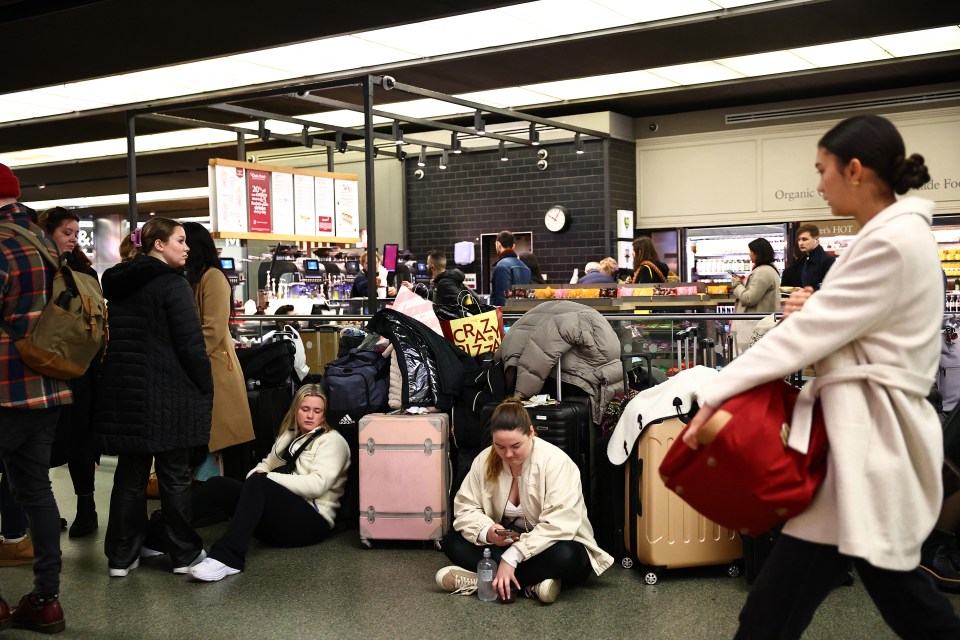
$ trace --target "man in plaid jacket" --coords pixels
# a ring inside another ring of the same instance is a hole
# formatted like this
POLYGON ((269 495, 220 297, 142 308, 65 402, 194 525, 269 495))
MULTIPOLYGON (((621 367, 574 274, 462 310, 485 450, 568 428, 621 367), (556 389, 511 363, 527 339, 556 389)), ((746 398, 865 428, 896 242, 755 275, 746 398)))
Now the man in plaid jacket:
MULTIPOLYGON (((68 383, 41 375, 24 365, 12 338, 0 329, 0 455, 15 498, 27 514, 33 540, 35 584, 32 593, 23 597, 12 613, 5 600, 0 597, 0 629, 8 625, 51 633, 63 630, 65 626, 63 612, 58 600, 61 563, 60 536, 60 517, 49 479, 49 463, 52 444, 61 406, 73 402, 68 383)), ((30 334, 51 294, 54 271, 43 259, 35 247, 13 232, 0 226, 0 312, 5 320, 21 337, 30 334)), ((43 232, 31 219, 31 210, 17 202, 20 195, 19 181, 7 166, 0 164, 0 222, 23 227, 44 238, 43 232)), ((48 240, 52 253, 57 254, 56 247, 48 240)))

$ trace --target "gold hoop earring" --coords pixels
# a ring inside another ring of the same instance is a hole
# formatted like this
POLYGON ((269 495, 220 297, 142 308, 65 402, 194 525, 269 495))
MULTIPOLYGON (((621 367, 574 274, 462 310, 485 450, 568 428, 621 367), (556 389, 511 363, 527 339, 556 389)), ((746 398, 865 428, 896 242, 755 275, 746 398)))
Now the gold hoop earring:
POLYGON ((854 187, 858 187, 860 185, 860 181, 855 179, 853 181, 852 179, 852 184, 854 187))

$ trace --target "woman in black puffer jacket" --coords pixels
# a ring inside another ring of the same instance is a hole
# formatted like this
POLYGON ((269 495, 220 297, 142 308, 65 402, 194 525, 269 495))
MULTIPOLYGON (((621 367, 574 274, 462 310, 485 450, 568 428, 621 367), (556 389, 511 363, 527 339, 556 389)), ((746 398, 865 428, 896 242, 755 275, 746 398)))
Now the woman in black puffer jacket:
POLYGON ((154 218, 133 235, 141 253, 131 261, 119 264, 105 271, 102 282, 110 316, 110 337, 98 384, 94 430, 104 454, 118 455, 105 546, 110 576, 122 577, 138 565, 147 525, 146 489, 152 461, 157 473, 173 572, 184 574, 204 557, 201 539, 189 523, 191 473, 189 463, 191 448, 207 444, 209 437, 213 388, 211 369, 192 292, 182 272, 189 251, 183 227, 173 220, 154 218))

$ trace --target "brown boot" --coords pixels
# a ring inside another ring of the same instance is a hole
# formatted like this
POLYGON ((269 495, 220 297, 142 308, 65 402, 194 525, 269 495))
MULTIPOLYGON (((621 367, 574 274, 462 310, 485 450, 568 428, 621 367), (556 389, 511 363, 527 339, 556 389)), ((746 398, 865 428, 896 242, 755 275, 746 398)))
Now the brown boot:
POLYGON ((0 567, 7 567, 23 565, 33 563, 34 559, 34 550, 31 538, 28 534, 23 540, 15 543, 0 542, 0 567))

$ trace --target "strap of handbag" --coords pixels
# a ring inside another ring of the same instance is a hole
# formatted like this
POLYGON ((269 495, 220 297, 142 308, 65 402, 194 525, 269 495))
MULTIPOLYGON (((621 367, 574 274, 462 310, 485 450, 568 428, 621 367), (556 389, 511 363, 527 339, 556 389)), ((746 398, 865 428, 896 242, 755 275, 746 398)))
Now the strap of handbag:
POLYGON ((282 456, 285 461, 284 465, 273 470, 274 472, 290 474, 295 473, 296 466, 296 462, 302 452, 310 446, 311 442, 321 435, 326 432, 321 428, 317 428, 306 438, 301 447, 297 449, 294 453, 290 454, 288 448, 284 451, 282 456))

